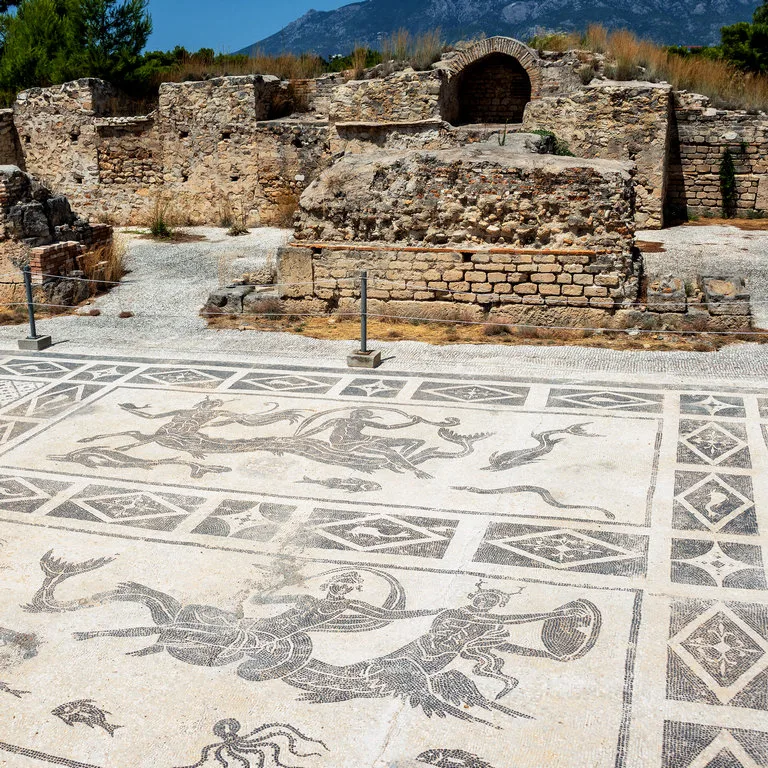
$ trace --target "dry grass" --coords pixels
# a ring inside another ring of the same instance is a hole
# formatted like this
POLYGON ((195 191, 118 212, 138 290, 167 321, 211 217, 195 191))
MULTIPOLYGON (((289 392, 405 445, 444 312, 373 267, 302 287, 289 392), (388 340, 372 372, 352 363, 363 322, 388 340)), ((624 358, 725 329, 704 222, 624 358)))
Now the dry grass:
POLYGON ((626 30, 609 31, 600 25, 592 24, 583 35, 575 33, 540 33, 530 40, 531 46, 538 49, 560 52, 578 49, 606 54, 605 75, 610 78, 623 81, 635 79, 670 82, 677 90, 687 90, 708 96, 716 107, 733 109, 768 110, 768 76, 745 73, 726 61, 697 55, 682 55, 650 41, 641 39, 626 30))
POLYGON ((80 266, 87 279, 97 281, 101 280, 107 283, 118 283, 126 273, 125 260, 127 249, 124 240, 119 237, 115 237, 110 244, 95 249, 85 254, 80 260, 80 266))
MULTIPOLYGON (((709 96, 717 107, 756 110, 768 108, 768 76, 745 73, 725 61, 696 56, 683 56, 649 41, 640 39, 626 29, 607 34, 607 50, 614 63, 606 68, 606 74, 620 80, 640 78, 655 81, 666 80, 679 90, 687 90, 709 96)), ((585 36, 584 45, 588 42, 585 36)))
POLYGON ((368 56, 368 51, 367 47, 357 45, 354 49, 352 55, 352 65, 353 75, 355 79, 360 79, 364 73, 368 56))
POLYGON ((590 24, 585 31, 583 39, 583 47, 596 53, 604 53, 608 48, 608 32, 606 28, 598 24, 590 24))
MULTIPOLYGON (((432 322, 398 323, 369 318, 368 329, 370 339, 420 341, 435 345, 456 344, 477 344, 555 346, 583 346, 618 350, 677 351, 713 352, 727 345, 750 342, 768 343, 768 332, 741 336, 721 336, 703 333, 689 336, 661 332, 645 333, 633 337, 622 331, 551 330, 500 325, 464 325, 432 322), (486 328, 496 329, 489 333, 486 328)), ((270 320, 249 318, 236 315, 218 314, 214 312, 209 318, 210 327, 221 329, 251 330, 266 332, 290 332, 317 339, 355 341, 359 339, 359 322, 351 319, 325 318, 300 318, 285 316, 270 320)))
POLYGON ((432 64, 439 60, 445 49, 445 45, 439 29, 437 29, 414 36, 407 29, 400 29, 384 40, 381 45, 382 61, 407 61, 416 70, 428 70, 432 64))
POLYGON ((284 80, 309 79, 318 77, 324 73, 326 68, 322 59, 314 54, 297 55, 286 53, 274 56, 257 53, 251 56, 238 56, 224 57, 220 60, 210 61, 192 54, 187 57, 174 67, 157 75, 157 84, 164 82, 180 82, 209 79, 224 76, 241 76, 255 74, 274 75, 284 80))

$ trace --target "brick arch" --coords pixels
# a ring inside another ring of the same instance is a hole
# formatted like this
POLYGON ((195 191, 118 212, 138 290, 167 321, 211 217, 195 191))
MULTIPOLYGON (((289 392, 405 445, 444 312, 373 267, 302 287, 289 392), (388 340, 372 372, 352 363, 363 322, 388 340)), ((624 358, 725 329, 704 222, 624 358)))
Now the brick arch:
POLYGON ((540 97, 542 86, 542 77, 539 57, 533 50, 518 40, 511 38, 497 36, 482 40, 473 44, 450 59, 447 68, 451 81, 470 65, 494 54, 504 54, 517 60, 525 70, 530 80, 531 86, 531 97, 536 98, 540 97))

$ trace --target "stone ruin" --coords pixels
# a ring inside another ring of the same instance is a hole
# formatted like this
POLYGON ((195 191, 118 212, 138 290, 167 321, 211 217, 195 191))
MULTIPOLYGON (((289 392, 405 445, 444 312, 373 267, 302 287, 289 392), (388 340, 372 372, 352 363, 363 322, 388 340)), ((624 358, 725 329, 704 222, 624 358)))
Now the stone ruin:
MULTIPOLYGON (((379 287, 376 301, 427 303, 436 312, 444 302, 473 314, 536 317, 551 324, 576 322, 625 325, 629 321, 660 327, 702 323, 689 289, 685 312, 656 311, 659 302, 649 302, 633 240, 635 228, 658 228, 692 214, 720 214, 719 162, 728 149, 736 166, 736 206, 742 215, 768 215, 768 117, 763 113, 715 109, 705 97, 673 89, 664 83, 610 81, 604 56, 587 51, 538 52, 511 38, 494 37, 450 50, 426 72, 390 61, 353 80, 349 73, 286 82, 265 74, 162 85, 155 107, 140 115, 128 99, 103 81, 87 79, 21 93, 12 109, 0 111, 0 161, 18 166, 69 200, 79 214, 115 224, 144 224, 157 201, 167 201, 177 212, 180 224, 220 224, 233 209, 242 211, 250 225, 292 226, 297 209, 296 247, 282 252, 280 272, 331 281, 364 264, 404 286, 379 287), (458 173, 459 186, 449 194, 435 188, 428 165, 458 173), (366 185, 371 198, 359 201, 365 216, 352 210, 346 176, 366 185), (396 194, 388 195, 367 174, 377 164, 396 194), (455 209, 466 204, 488 226, 482 230, 455 209), (536 269, 469 269, 458 264, 523 266, 536 265, 536 269), (530 209, 539 194, 550 203, 531 224, 530 209), (625 243, 614 241, 606 245, 607 227, 623 227, 625 243), (473 162, 490 170, 486 180, 471 180, 473 162), (605 200, 622 199, 601 224, 605 200), (567 151, 582 160, 563 160, 540 156, 567 151), (537 253, 488 253, 497 248, 531 250, 537 253), (410 174, 411 191, 400 183, 401 168, 410 174), (499 257, 532 257, 516 264, 499 257), (564 269, 546 271, 544 264, 557 264, 564 269), (472 280, 456 278, 455 273, 474 274, 472 280), (420 183, 434 199, 419 195, 420 183), (412 199, 410 213, 400 203, 412 199)), ((314 302, 330 309, 353 299, 344 287, 319 282, 303 295, 284 295, 284 301, 314 302)), ((737 324, 736 315, 719 315, 716 324, 737 324)), ((228 307, 225 291, 215 301, 228 307)))
POLYGON ((31 268, 33 285, 40 286, 46 302, 58 305, 74 305, 88 297, 90 289, 87 283, 64 278, 85 278, 81 260, 93 251, 110 246, 112 239, 112 227, 102 224, 92 224, 74 213, 66 197, 54 193, 38 181, 15 166, 0 166, 0 270, 5 276, 3 282, 7 285, 22 285, 21 268, 28 264, 31 268))
POLYGON ((630 163, 539 154, 540 137, 518 135, 512 147, 500 147, 496 142, 472 144, 460 149, 391 151, 344 156, 320 177, 302 196, 293 242, 279 253, 277 283, 286 313, 359 312, 358 274, 365 268, 369 277, 369 311, 372 315, 543 326, 693 330, 744 330, 749 328, 749 296, 728 304, 732 293, 724 283, 718 299, 712 279, 703 280, 701 298, 689 297, 672 277, 643 288, 641 255, 635 246, 634 169, 630 163))

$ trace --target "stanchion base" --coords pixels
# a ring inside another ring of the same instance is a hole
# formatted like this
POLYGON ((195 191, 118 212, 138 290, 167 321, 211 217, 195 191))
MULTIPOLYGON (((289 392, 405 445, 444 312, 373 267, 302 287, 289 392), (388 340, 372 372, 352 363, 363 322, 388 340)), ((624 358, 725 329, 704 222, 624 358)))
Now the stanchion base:
POLYGON ((373 369, 378 367, 381 363, 381 351, 372 351, 364 352, 358 351, 351 354, 347 357, 347 366, 353 368, 362 368, 373 369))
POLYGON ((20 350, 33 351, 41 351, 51 346, 52 342, 51 336, 39 336, 35 338, 27 338, 18 340, 18 346, 20 350))

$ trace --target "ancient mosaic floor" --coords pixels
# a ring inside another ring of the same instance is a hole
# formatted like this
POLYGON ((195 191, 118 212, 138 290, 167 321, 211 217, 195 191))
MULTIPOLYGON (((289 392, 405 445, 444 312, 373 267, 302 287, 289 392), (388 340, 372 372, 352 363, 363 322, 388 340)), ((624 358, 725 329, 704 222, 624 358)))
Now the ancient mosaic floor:
POLYGON ((635 381, 622 385, 278 368, 233 364, 187 365, 141 360, 7 354, 0 361, 0 764, 9 766, 305 768, 754 768, 768 765, 768 389, 677 389, 635 381))

